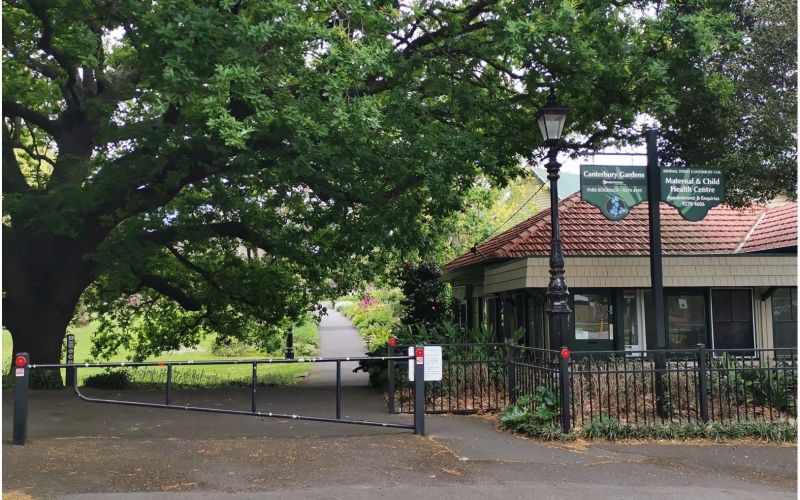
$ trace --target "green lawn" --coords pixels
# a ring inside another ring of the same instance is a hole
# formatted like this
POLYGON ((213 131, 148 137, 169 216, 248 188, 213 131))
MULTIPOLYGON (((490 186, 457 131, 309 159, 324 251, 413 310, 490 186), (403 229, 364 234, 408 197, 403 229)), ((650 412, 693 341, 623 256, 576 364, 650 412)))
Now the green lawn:
MULTIPOLYGON (((183 370, 184 377, 189 376, 215 380, 234 379, 249 379, 252 375, 252 364, 222 365, 180 367, 173 367, 173 375, 178 377, 183 370)), ((253 353, 245 356, 225 357, 212 355, 213 335, 209 335, 196 348, 166 353, 145 361, 182 361, 256 359, 269 357, 263 354, 253 353)), ((97 327, 95 323, 83 328, 74 328, 69 331, 75 335, 75 359, 77 363, 90 361, 91 337, 97 327)), ((267 374, 278 377, 291 377, 296 374, 308 371, 311 363, 293 363, 287 364, 258 365, 259 376, 267 374)), ((319 334, 317 325, 312 321, 294 329, 295 343, 300 339, 309 340, 318 345, 319 334)), ((2 356, 4 373, 6 372, 11 361, 13 347, 10 333, 3 328, 2 335, 2 356)), ((78 371, 79 381, 93 374, 104 372, 102 368, 80 368, 78 371)), ((128 361, 129 352, 121 351, 110 359, 109 362, 128 361)), ((165 368, 146 368, 146 370, 165 370, 165 368)), ((61 371, 63 378, 65 369, 61 371)))

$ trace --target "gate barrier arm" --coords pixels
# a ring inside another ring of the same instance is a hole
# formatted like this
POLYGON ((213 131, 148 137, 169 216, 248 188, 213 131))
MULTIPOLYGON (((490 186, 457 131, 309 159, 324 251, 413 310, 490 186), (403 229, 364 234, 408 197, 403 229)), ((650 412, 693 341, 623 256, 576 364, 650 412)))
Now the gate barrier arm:
POLYGON ((415 355, 409 356, 321 358, 232 360, 133 362, 56 364, 31 364, 27 353, 18 353, 15 358, 14 417, 13 445, 24 445, 27 440, 28 384, 30 369, 74 369, 75 374, 72 380, 73 389, 78 398, 87 402, 156 408, 163 408, 216 413, 280 418, 326 422, 333 422, 406 429, 413 429, 415 435, 424 435, 424 403, 425 397, 424 374, 424 359, 422 355, 417 356, 419 350, 415 350, 415 355), (416 360, 419 356, 419 362, 414 362, 418 374, 415 385, 415 401, 421 401, 415 408, 413 424, 405 424, 341 418, 341 363, 382 360, 391 362, 416 360), (304 362, 319 363, 336 363, 337 374, 336 381, 336 418, 257 411, 257 377, 259 364, 283 364, 304 362), (189 366, 226 365, 247 364, 252 365, 252 392, 251 411, 221 409, 172 404, 172 380, 173 366, 189 366), (139 367, 167 367, 166 395, 164 404, 97 398, 86 396, 79 390, 77 372, 78 368, 113 368, 139 367))

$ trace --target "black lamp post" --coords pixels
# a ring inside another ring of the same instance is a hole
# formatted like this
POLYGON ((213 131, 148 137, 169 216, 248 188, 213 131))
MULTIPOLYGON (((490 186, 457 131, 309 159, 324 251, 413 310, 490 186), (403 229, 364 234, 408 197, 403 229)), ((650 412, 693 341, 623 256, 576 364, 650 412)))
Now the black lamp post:
POLYGON ((550 183, 552 236, 551 235, 550 278, 547 295, 549 299, 549 309, 551 338, 556 337, 562 346, 567 346, 567 334, 571 310, 568 306, 567 298, 569 294, 567 284, 564 275, 564 260, 559 229, 558 204, 558 193, 557 186, 561 164, 556 161, 557 153, 567 116, 571 110, 558 102, 552 88, 547 103, 539 110, 537 120, 544 140, 549 149, 547 162, 546 166, 550 183))

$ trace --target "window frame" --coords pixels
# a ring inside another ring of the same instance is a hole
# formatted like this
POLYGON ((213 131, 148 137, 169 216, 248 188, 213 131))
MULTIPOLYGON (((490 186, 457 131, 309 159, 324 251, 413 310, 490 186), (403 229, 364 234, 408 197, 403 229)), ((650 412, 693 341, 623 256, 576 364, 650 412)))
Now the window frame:
MULTIPOLYGON (((791 347, 777 347, 775 323, 787 323, 795 325, 795 333, 797 336, 798 316, 795 308, 795 313, 793 318, 787 321, 783 320, 775 321, 775 309, 774 292, 770 297, 770 305, 769 312, 772 326, 771 333, 773 350, 777 351, 782 350, 796 350, 799 346, 791 347)), ((789 296, 790 304, 792 303, 791 299, 793 293, 795 298, 795 304, 797 301, 798 291, 798 287, 787 286, 777 287, 776 293, 779 290, 784 289, 789 290, 790 295, 789 296)))
MULTIPOLYGON (((749 292, 750 296, 751 316, 750 314, 751 331, 753 339, 753 350, 759 349, 758 336, 756 329, 756 312, 755 295, 754 290, 750 287, 710 287, 708 293, 708 323, 710 323, 711 349, 716 350, 715 344, 714 325, 715 321, 713 315, 713 290, 745 290, 749 292)), ((754 357, 756 353, 754 351, 753 354, 749 356, 744 356, 744 358, 754 357)))
POLYGON ((710 305, 711 299, 710 288, 700 287, 674 287, 667 288, 665 287, 663 296, 664 316, 664 328, 666 340, 666 350, 681 349, 693 349, 697 346, 682 348, 673 348, 670 332, 669 303, 669 296, 686 295, 702 296, 704 301, 704 313, 705 333, 704 344, 709 347, 710 343, 709 336, 712 330, 710 305))

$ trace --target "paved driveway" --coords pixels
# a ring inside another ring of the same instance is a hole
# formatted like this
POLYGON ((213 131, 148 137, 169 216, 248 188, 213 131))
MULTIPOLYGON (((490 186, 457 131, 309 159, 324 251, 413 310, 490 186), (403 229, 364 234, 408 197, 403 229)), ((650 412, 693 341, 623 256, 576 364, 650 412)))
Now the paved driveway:
MULTIPOLYGON (((465 500, 558 498, 562 500, 648 499, 788 499, 797 497, 797 447, 751 445, 597 444, 546 445, 499 433, 489 421, 480 417, 429 416, 426 421, 427 437, 413 436, 411 431, 273 418, 263 418, 83 403, 66 391, 33 391, 30 405, 29 442, 25 447, 10 446, 12 407, 11 392, 3 392, 3 499, 19 500, 52 498, 101 500, 187 499, 370 499, 381 498, 465 500)), ((259 409, 285 413, 335 414, 335 391, 329 371, 312 371, 309 379, 296 387, 259 389, 259 409)), ((343 395, 343 417, 410 423, 410 416, 387 416, 381 395, 366 385, 365 375, 346 373, 343 395)), ((250 390, 218 390, 175 391, 175 403, 249 409, 250 390)), ((323 323, 323 357, 354 339, 347 321, 334 314, 323 323)), ((128 391, 123 397, 160 401, 163 395, 154 391, 128 391)), ((94 391, 108 397, 117 397, 113 391, 94 391)))

